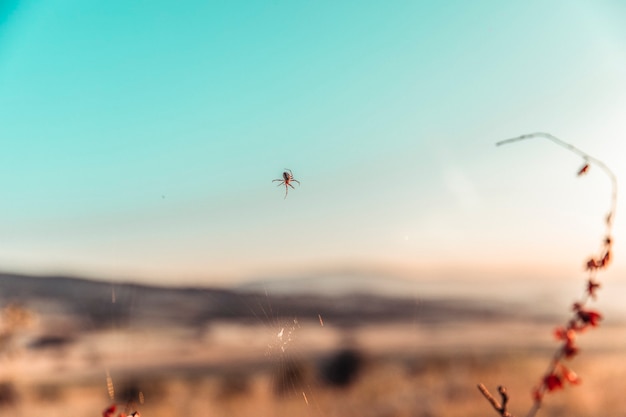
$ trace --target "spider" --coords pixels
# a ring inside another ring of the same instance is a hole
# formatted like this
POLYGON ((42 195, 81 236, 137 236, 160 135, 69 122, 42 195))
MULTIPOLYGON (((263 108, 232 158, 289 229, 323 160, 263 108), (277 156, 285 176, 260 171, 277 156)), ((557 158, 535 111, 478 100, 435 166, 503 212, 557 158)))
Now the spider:
POLYGON ((291 182, 295 182, 299 184, 300 186, 300 182, 298 180, 294 179, 292 172, 290 169, 285 169, 285 170, 282 175, 282 179, 275 179, 271 182, 275 182, 277 181, 279 182, 278 186, 284 185, 286 189, 285 197, 283 198, 286 198, 288 193, 288 187, 295 189, 291 183, 291 182))

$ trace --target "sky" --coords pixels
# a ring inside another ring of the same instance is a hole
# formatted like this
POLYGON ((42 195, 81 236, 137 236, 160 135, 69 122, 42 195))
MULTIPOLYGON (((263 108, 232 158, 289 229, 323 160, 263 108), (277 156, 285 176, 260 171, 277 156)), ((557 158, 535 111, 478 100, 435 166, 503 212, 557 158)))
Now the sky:
MULTIPOLYGON (((65 274, 171 285, 230 285, 259 279, 356 272, 400 275, 414 278, 487 277, 498 279, 537 277, 570 279, 580 277, 585 259, 599 249, 610 199, 610 181, 594 166, 582 179, 575 176, 582 159, 546 140, 536 139, 496 148, 496 141, 538 131, 548 132, 603 160, 622 181, 626 176, 626 5, 618 1, 388 1, 245 1, 164 1, 4 0, 0 6, 0 270, 20 273, 65 274), (284 189, 273 183, 287 167, 301 183, 284 198, 284 189)), ((616 279, 624 273, 624 209, 619 205, 615 226, 615 263, 609 273, 616 279)))

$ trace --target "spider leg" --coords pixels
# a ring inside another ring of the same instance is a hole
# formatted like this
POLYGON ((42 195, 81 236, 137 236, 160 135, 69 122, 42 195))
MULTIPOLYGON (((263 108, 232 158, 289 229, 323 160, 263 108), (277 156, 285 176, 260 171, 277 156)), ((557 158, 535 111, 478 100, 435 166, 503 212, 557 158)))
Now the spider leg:
POLYGON ((286 184, 293 189, 295 189, 292 184, 288 183, 290 184, 286 184))
POLYGON ((278 181, 282 182, 284 180, 280 179, 275 179, 271 181, 273 182, 278 181))
POLYGON ((295 179, 291 179, 291 181, 298 183, 300 186, 300 182, 299 181, 295 179))
POLYGON ((285 183, 286 192, 285 193, 284 199, 286 199, 286 198, 288 194, 288 189, 287 185, 289 184, 285 183))
POLYGON ((283 185, 285 184, 282 182, 276 185, 279 187, 283 185))

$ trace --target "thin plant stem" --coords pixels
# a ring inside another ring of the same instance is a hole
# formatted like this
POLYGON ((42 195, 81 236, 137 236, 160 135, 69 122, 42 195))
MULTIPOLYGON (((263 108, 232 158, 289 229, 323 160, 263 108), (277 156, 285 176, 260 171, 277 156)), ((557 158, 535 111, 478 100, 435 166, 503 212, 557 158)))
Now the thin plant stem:
MULTIPOLYGON (((605 219, 606 233, 600 255, 589 259, 586 266, 589 273, 586 290, 582 297, 574 305, 574 314, 564 327, 557 329, 561 334, 561 344, 554 354, 546 371, 543 375, 540 384, 534 391, 534 402, 525 417, 535 417, 542 404, 545 393, 562 387, 564 380, 573 383, 578 383, 578 377, 563 365, 563 361, 577 353, 577 348, 574 343, 574 334, 589 326, 596 326, 601 317, 596 311, 585 309, 590 298, 595 298, 595 290, 600 286, 595 280, 597 270, 606 268, 611 259, 612 237, 612 230, 617 204, 617 178, 605 163, 570 144, 548 133, 542 132, 537 132, 497 142, 496 147, 524 140, 539 138, 547 139, 583 158, 585 164, 577 174, 581 175, 586 173, 590 164, 597 166, 609 177, 612 186, 611 193, 610 207, 605 219)), ((502 398, 502 405, 491 395, 484 385, 479 384, 479 390, 501 416, 513 417, 506 409, 508 396, 504 387, 498 388, 502 398)))
POLYGON ((497 142, 495 146, 499 146, 524 140, 539 138, 545 138, 560 146, 565 148, 574 153, 582 157, 586 162, 594 164, 604 171, 610 179, 612 187, 610 208, 607 219, 608 226, 612 226, 613 219, 617 203, 617 193, 618 189, 617 184, 617 178, 611 169, 602 161, 592 156, 572 145, 548 133, 542 132, 534 132, 536 133, 527 134, 497 142))

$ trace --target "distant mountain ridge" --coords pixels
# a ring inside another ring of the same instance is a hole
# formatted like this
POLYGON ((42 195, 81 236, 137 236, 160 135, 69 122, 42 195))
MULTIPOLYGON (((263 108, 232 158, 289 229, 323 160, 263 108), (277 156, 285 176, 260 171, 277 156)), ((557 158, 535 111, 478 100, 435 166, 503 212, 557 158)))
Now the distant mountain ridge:
POLYGON ((152 325, 197 326, 217 320, 232 320, 253 324, 285 317, 296 318, 300 320, 317 320, 322 315, 325 321, 339 325, 355 325, 377 321, 417 321, 425 323, 471 320, 496 320, 521 314, 506 303, 486 302, 479 300, 468 300, 457 297, 416 297, 414 292, 406 291, 403 296, 382 292, 377 294, 376 286, 371 285, 362 287, 362 291, 352 291, 347 284, 343 291, 315 291, 315 287, 306 290, 300 281, 300 292, 293 289, 273 287, 266 282, 232 289, 183 287, 179 288, 163 287, 129 283, 118 283, 60 276, 39 277, 5 273, 0 275, 0 306, 13 302, 21 303, 41 315, 62 314, 77 318, 86 329, 113 326, 141 326, 152 325))

